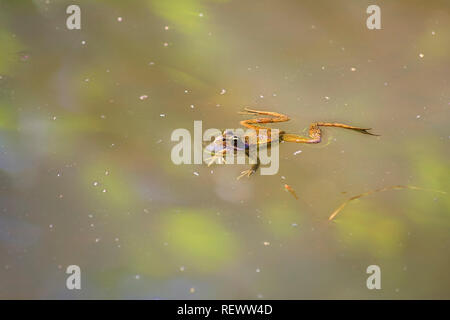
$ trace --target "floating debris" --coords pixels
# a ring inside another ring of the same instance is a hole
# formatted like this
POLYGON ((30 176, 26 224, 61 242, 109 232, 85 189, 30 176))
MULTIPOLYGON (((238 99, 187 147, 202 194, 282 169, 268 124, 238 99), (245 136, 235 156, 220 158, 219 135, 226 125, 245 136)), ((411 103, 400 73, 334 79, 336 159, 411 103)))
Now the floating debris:
POLYGON ((297 201, 299 199, 295 192, 292 188, 292 187, 287 184, 284 185, 285 190, 290 192, 294 197, 297 201))
POLYGON ((142 95, 138 98, 141 100, 142 100, 142 101, 147 99, 148 97, 148 95, 142 95))
POLYGON ((329 220, 330 220, 334 219, 337 214, 351 201, 374 193, 387 191, 390 190, 397 190, 408 189, 415 190, 428 191, 446 194, 446 192, 438 190, 428 189, 427 189, 414 186, 394 185, 396 186, 391 186, 377 189, 373 190, 354 196, 347 200, 343 203, 332 213, 328 219, 329 220))
POLYGON ((299 151, 296 151, 292 154, 295 155, 296 155, 302 152, 302 150, 297 150, 299 151))

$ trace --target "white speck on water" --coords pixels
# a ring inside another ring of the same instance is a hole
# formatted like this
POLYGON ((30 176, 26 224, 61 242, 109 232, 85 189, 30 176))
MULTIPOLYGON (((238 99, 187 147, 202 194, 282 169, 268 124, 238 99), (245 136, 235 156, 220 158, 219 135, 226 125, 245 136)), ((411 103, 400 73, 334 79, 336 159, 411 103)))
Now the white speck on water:
POLYGON ((281 179, 284 180, 286 179, 285 176, 281 176, 281 179))
POLYGON ((156 64, 154 62, 150 62, 149 61, 148 65, 152 66, 156 64))
POLYGON ((88 215, 89 218, 93 218, 93 215, 91 214, 88 215))
POLYGON ((109 170, 105 171, 105 175, 109 175, 109 171, 107 171, 109 170))
POLYGON ((102 192, 105 193, 108 191, 105 189, 103 189, 102 192))
POLYGON ((164 114, 160 114, 160 117, 165 117, 167 115, 164 114))
POLYGON ((148 98, 148 95, 142 95, 138 98, 141 100, 144 100, 148 98))
POLYGON ((275 97, 278 95, 275 93, 274 92, 272 96, 275 97))
POLYGON ((163 43, 164 47, 168 47, 169 44, 166 42, 163 43))
POLYGON ((203 13, 199 13, 199 17, 203 17, 205 15, 203 13))
POLYGON ((96 238, 95 241, 97 244, 100 240, 100 238, 96 238))
POLYGON ((116 241, 114 242, 118 242, 119 240, 120 239, 116 237, 114 240, 116 241))
POLYGON ((55 116, 53 116, 52 120, 56 120, 58 118, 55 116))
POLYGON ((164 29, 165 30, 169 30, 169 26, 165 26, 164 29))
POLYGON ((258 273, 261 271, 260 268, 256 268, 255 272, 256 271, 258 273))
POLYGON ((295 155, 296 155, 302 152, 302 150, 298 150, 293 153, 295 155))
POLYGON ((326 101, 327 99, 327 101, 330 100, 330 97, 326 96, 324 97, 326 101))
POLYGON ((262 95, 258 96, 262 99, 265 97, 262 95))
POLYGON ((270 242, 266 241, 264 241, 263 244, 265 246, 269 246, 270 244, 270 242))
POLYGON ((135 279, 138 280, 140 279, 140 275, 135 275, 135 279))
POLYGON ((81 44, 84 45, 86 44, 86 41, 82 40, 84 41, 81 41, 81 44))
POLYGON ((180 266, 179 270, 182 272, 186 269, 185 268, 184 266, 180 266))
POLYGON ((98 184, 98 182, 96 181, 92 183, 94 184, 92 185, 97 186, 98 184))
POLYGON ((122 17, 118 17, 117 20, 118 22, 122 22, 123 18, 122 20, 122 17))
POLYGON ((419 55, 420 58, 423 58, 424 56, 423 52, 422 54, 421 52, 419 55))
POLYGON ((264 298, 263 297, 263 295, 261 294, 257 294, 257 298, 260 299, 264 298))
POLYGON ((53 228, 53 224, 50 224, 49 227, 51 230, 53 228))
POLYGON ((223 95, 226 93, 226 89, 221 89, 221 90, 220 94, 223 95))
POLYGON ((355 67, 351 67, 351 69, 349 69, 353 72, 357 70, 356 69, 355 67))
POLYGON ((199 176, 199 173, 197 172, 193 172, 194 175, 199 176))
POLYGON ((92 223, 91 222, 90 227, 94 228, 94 224, 92 223))
POLYGON ((292 223, 291 225, 292 227, 296 227, 299 225, 296 223, 292 223))
POLYGON ((419 119, 421 118, 421 115, 417 115, 416 118, 419 119))
POLYGON ((190 106, 191 109, 194 109, 195 106, 192 104, 190 106))

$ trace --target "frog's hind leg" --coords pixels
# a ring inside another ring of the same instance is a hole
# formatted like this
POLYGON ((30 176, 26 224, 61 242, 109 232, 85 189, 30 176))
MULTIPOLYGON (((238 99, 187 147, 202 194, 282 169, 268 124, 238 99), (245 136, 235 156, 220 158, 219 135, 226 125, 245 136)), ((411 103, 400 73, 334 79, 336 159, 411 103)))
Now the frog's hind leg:
POLYGON ((282 122, 291 120, 285 115, 275 112, 266 111, 262 111, 250 109, 246 107, 243 112, 239 112, 240 114, 251 115, 266 115, 271 117, 264 117, 253 119, 249 119, 241 121, 240 124, 245 127, 256 130, 261 129, 271 129, 268 127, 261 126, 261 124, 269 123, 282 122))
POLYGON ((363 128, 351 126, 339 123, 318 122, 310 124, 309 133, 309 137, 305 137, 293 134, 286 134, 284 133, 279 136, 281 141, 301 143, 315 144, 321 142, 322 135, 321 126, 326 127, 336 127, 353 130, 361 133, 366 134, 377 136, 378 135, 368 132, 369 128, 363 128))

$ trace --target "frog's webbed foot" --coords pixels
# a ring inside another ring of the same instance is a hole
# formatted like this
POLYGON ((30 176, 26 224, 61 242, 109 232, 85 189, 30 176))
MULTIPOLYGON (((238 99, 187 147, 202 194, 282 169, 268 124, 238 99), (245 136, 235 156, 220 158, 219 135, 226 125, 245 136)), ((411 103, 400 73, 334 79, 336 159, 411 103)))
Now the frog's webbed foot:
POLYGON ((377 134, 375 134, 368 131, 372 129, 370 128, 364 128, 352 126, 340 123, 330 123, 322 122, 319 122, 311 124, 310 129, 310 131, 316 126, 332 127, 336 127, 341 128, 348 129, 365 134, 376 136, 380 136, 377 134))
POLYGON ((251 168, 251 169, 246 170, 241 172, 241 175, 238 176, 237 179, 238 180, 245 176, 249 177, 257 171, 255 170, 251 168))
POLYGON ((215 163, 218 158, 218 164, 226 163, 225 157, 224 156, 224 152, 219 152, 206 159, 205 158, 205 162, 207 162, 207 166, 209 167, 214 163, 215 163))
POLYGON ((375 136, 380 136, 377 134, 375 134, 368 131, 369 130, 371 130, 371 128, 350 128, 353 130, 361 133, 375 136))

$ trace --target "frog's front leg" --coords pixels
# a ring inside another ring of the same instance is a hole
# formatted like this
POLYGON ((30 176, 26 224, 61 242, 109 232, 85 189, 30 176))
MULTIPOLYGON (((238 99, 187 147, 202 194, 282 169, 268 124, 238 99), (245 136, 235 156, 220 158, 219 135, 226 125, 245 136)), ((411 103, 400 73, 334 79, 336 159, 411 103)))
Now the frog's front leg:
POLYGON ((238 176, 237 179, 238 180, 243 177, 245 176, 249 177, 256 172, 260 165, 260 161, 258 156, 256 160, 257 162, 250 167, 251 168, 241 172, 241 175, 238 176))

